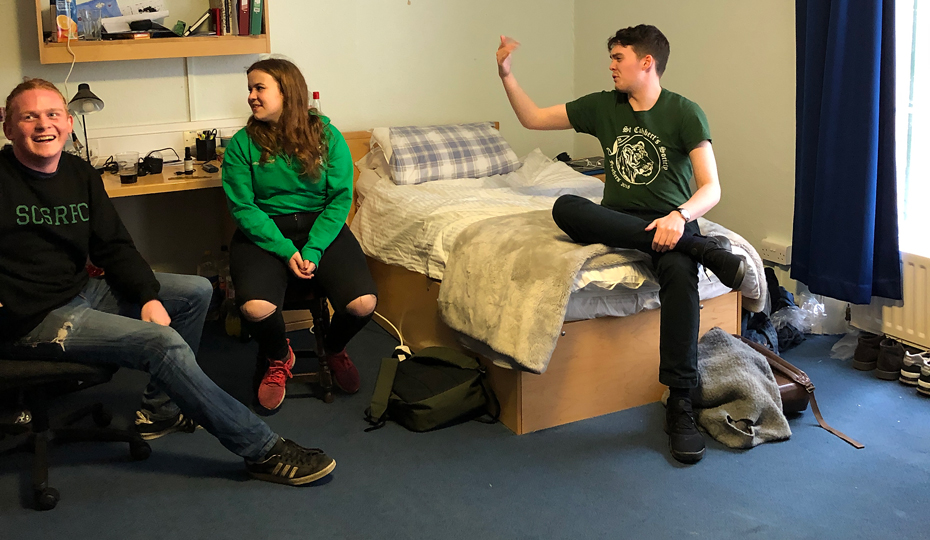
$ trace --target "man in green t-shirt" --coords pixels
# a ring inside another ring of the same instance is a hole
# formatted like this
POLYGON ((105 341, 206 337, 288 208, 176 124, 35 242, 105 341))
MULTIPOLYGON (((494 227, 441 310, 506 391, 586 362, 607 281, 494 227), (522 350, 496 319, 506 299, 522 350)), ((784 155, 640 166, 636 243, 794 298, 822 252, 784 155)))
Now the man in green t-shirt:
POLYGON ((543 130, 571 129, 597 137, 604 151, 606 180, 603 201, 598 205, 578 196, 566 195, 558 199, 553 208, 554 222, 576 242, 639 250, 651 255, 660 287, 661 316, 660 329, 660 382, 670 387, 666 416, 670 453, 682 463, 695 463, 703 457, 705 445, 693 419, 690 393, 697 385, 697 345, 699 326, 698 262, 709 268, 725 285, 738 289, 745 274, 745 261, 731 253, 727 238, 702 236, 695 220, 719 202, 720 188, 707 120, 699 105, 661 87, 660 80, 669 58, 669 42, 655 26, 641 25, 619 30, 607 43, 615 90, 590 94, 566 104, 539 108, 520 87, 511 71, 511 55, 519 43, 502 35, 497 57, 500 77, 514 111, 524 128, 543 130), (689 183, 693 175, 697 190, 692 193, 689 183))

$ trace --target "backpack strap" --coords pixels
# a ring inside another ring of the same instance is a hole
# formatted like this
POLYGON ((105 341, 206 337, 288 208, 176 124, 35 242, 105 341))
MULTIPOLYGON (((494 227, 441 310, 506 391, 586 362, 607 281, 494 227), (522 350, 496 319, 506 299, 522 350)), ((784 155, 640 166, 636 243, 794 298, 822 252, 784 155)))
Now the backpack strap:
POLYGON ((739 336, 735 336, 764 356, 772 369, 777 371, 795 383, 803 387, 809 393, 811 409, 820 427, 831 433, 858 449, 865 448, 862 444, 829 425, 824 419, 817 404, 814 393, 815 387, 807 374, 802 370, 773 353, 764 347, 739 336))
POLYGON ((501 412, 501 406, 488 380, 487 374, 483 368, 480 368, 481 374, 480 381, 488 403, 486 415, 491 418, 488 420, 483 420, 481 416, 475 419, 480 422, 490 424, 497 423, 499 420, 501 412))
POLYGON ((381 364, 370 406, 366 411, 366 419, 371 425, 366 432, 381 428, 385 425, 387 408, 399 362, 397 358, 383 358, 381 364))

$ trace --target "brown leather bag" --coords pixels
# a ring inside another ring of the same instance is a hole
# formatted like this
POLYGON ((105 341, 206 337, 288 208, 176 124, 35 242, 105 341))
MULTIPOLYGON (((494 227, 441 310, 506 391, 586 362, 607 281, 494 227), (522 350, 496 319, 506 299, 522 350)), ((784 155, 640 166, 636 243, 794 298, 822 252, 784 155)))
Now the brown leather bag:
POLYGON ((741 336, 735 336, 765 357, 771 367, 778 385, 783 404, 783 412, 787 414, 792 413, 799 413, 806 410, 809 402, 819 426, 858 449, 865 448, 862 444, 828 425, 824 420, 821 414, 814 395, 814 386, 807 374, 803 371, 775 354, 764 346, 746 339, 741 336))

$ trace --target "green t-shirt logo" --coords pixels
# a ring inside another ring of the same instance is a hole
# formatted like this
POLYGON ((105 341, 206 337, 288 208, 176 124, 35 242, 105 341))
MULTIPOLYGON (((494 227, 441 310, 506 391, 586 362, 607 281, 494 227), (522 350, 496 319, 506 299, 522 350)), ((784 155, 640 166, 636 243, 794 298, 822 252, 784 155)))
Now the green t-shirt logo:
POLYGON ((658 213, 666 213, 686 202, 692 195, 690 184, 693 172, 689 154, 701 141, 710 140, 710 132, 703 111, 694 103, 677 94, 663 89, 658 99, 651 109, 644 111, 633 111, 627 96, 616 91, 590 94, 565 105, 569 120, 576 131, 596 136, 604 149, 606 181, 602 206, 616 210, 647 210, 658 213))
POLYGON ((651 183, 658 177, 660 170, 667 169, 667 161, 663 160, 665 156, 665 148, 659 146, 644 134, 619 135, 611 148, 604 148, 613 173, 613 178, 635 185, 647 185, 651 183))

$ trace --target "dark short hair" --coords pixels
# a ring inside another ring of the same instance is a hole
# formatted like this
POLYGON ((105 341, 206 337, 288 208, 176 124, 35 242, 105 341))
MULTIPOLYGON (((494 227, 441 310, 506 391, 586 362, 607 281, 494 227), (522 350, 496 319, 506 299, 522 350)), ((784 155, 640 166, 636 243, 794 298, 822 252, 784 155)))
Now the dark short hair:
POLYGON ((656 72, 660 78, 665 71, 670 52, 670 46, 668 40, 660 30, 654 26, 641 24, 637 26, 620 29, 607 41, 608 51, 617 45, 632 48, 640 59, 646 55, 651 55, 656 63, 656 72))

